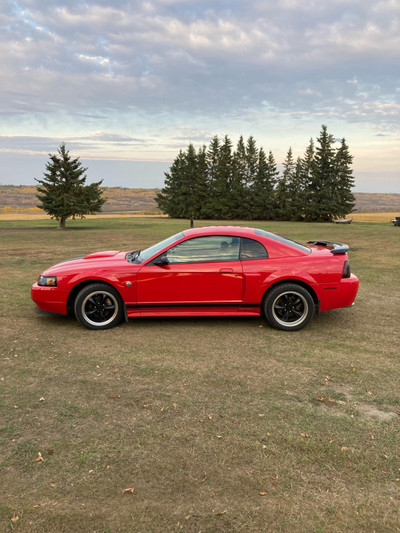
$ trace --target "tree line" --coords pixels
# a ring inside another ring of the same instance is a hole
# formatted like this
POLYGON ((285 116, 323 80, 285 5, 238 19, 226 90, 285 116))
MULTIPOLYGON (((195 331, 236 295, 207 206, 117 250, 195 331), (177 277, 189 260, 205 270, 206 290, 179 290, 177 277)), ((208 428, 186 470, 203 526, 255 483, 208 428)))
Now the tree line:
POLYGON ((164 188, 157 194, 156 200, 159 208, 173 218, 204 219, 221 219, 315 221, 328 221, 345 216, 352 212, 355 202, 351 189, 354 185, 351 166, 353 158, 344 138, 340 142, 340 147, 334 148, 335 138, 327 132, 327 125, 323 125, 315 144, 312 138, 302 157, 294 158, 291 147, 287 153, 281 173, 278 169, 272 151, 267 154, 262 147, 258 149, 255 138, 251 135, 246 142, 240 137, 235 150, 227 134, 222 141, 216 135, 211 141, 209 147, 203 146, 197 150, 191 143, 185 151, 181 150, 165 176, 164 188))

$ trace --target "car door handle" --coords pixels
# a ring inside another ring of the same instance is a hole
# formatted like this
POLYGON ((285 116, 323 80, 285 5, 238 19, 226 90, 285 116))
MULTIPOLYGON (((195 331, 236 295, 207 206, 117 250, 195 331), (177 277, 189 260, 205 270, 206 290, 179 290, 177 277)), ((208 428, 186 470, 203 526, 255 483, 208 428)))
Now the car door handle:
POLYGON ((221 273, 233 273, 233 269, 231 268, 222 268, 218 271, 221 273))

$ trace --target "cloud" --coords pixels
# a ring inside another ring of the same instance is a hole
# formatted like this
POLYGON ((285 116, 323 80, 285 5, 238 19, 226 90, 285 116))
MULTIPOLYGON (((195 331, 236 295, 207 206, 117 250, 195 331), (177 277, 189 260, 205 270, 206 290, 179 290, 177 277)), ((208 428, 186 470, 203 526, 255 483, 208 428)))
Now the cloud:
MULTIPOLYGON (((13 140, 0 136, 0 150, 54 151, 63 139, 89 155, 108 154, 112 157, 125 157, 129 152, 145 157, 165 158, 190 142, 207 143, 216 134, 265 131, 265 136, 283 137, 289 132, 300 134, 303 124, 340 123, 340 134, 362 124, 365 130, 395 138, 400 135, 399 83, 398 72, 400 44, 400 3, 396 0, 369 2, 362 0, 308 0, 277 0, 273 3, 263 0, 133 0, 92 0, 68 3, 57 0, 20 0, 6 3, 0 15, 0 67, 2 74, 0 93, 0 133, 13 135, 13 140)), ((314 128, 306 137, 317 134, 314 128)), ((286 151, 291 141, 281 150, 286 151)))
MULTIPOLYGON (((293 102, 293 96, 320 94, 320 85, 337 84, 336 91, 325 92, 327 100, 346 91, 340 86, 354 75, 354 64, 359 61, 360 78, 373 78, 366 65, 384 58, 385 65, 399 52, 400 42, 399 20, 390 16, 395 8, 390 2, 382 2, 375 8, 360 2, 351 3, 336 0, 329 3, 281 0, 273 10, 268 2, 250 1, 244 10, 239 3, 211 2, 162 1, 125 3, 117 0, 112 6, 104 2, 79 3, 71 6, 52 2, 32 2, 20 1, 20 10, 7 16, 8 24, 3 40, 7 48, 2 65, 5 77, 6 108, 19 114, 28 104, 45 114, 56 110, 125 109, 133 104, 150 113, 172 108, 179 112, 188 112, 197 101, 206 113, 231 113, 230 108, 257 107, 265 98, 283 108, 293 102), (29 87, 29 103, 10 97, 12 90, 21 91, 29 87), (315 86, 308 86, 308 80, 314 81, 315 86), (305 93, 304 83, 311 93, 305 93)), ((297 97, 294 105, 310 109, 310 99, 303 101, 297 97)))

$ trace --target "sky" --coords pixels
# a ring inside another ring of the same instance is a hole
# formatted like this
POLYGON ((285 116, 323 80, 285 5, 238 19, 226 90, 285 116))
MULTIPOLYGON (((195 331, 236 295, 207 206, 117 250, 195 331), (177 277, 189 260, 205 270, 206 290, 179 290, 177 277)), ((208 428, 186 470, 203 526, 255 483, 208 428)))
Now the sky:
POLYGON ((162 187, 165 175, 175 157, 191 143, 197 148, 209 144, 213 137, 228 135, 235 145, 240 136, 254 136, 258 146, 272 152, 278 165, 283 162, 290 146, 295 157, 303 156, 310 139, 318 137, 323 123, 337 140, 345 138, 354 159, 355 192, 400 192, 400 0, 149 0, 145 1, 101 0, 0 0, 0 184, 35 184, 34 178, 41 178, 50 153, 56 153, 61 143, 88 168, 88 182, 102 179, 105 186, 140 187, 162 187))

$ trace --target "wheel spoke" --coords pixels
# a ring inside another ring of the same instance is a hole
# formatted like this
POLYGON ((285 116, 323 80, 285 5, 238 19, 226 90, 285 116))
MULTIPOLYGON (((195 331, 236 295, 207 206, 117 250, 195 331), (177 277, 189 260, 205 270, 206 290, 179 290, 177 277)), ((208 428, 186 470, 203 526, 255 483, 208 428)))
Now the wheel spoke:
POLYGON ((294 315, 295 315, 299 318, 303 315, 304 311, 301 311, 294 309, 292 311, 294 315))

